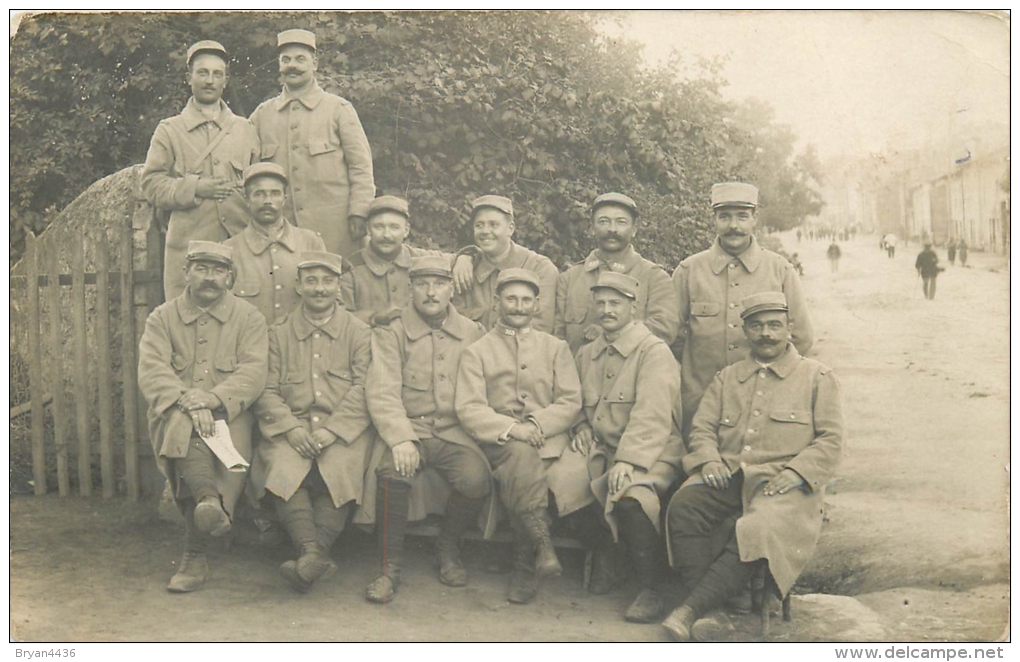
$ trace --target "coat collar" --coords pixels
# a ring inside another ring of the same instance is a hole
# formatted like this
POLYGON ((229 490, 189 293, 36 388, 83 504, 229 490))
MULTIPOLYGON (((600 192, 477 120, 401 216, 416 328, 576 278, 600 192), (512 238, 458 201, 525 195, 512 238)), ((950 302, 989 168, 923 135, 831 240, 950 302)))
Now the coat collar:
POLYGON ((750 246, 744 252, 737 256, 733 256, 722 249, 717 238, 709 250, 712 255, 712 270, 716 275, 720 274, 735 257, 739 260, 748 272, 753 273, 760 264, 764 250, 752 234, 750 246))
POLYGON ((385 276, 393 265, 403 269, 408 269, 410 264, 410 250, 406 244, 401 246, 401 250, 391 262, 378 255, 369 245, 361 251, 362 257, 365 264, 372 273, 378 277, 385 276))
POLYGON ((219 110, 216 116, 211 119, 207 118, 198 108, 192 96, 189 100, 181 114, 186 130, 190 132, 200 126, 208 122, 212 122, 222 129, 226 127, 232 116, 232 112, 221 98, 218 103, 219 110))
POLYGON ((501 321, 497 321, 491 332, 497 335, 507 337, 518 337, 523 338, 531 335, 532 329, 530 326, 519 329, 512 328, 506 325, 501 321))
POLYGON ((274 243, 278 243, 282 245, 292 252, 295 252, 295 234, 291 225, 285 218, 283 224, 283 229, 276 241, 269 239, 269 237, 253 227, 254 221, 249 221, 248 225, 243 232, 245 238, 245 242, 253 253, 257 255, 261 254, 274 243))
MULTIPOLYGON (((782 379, 790 375, 803 359, 791 341, 787 346, 787 351, 778 359, 769 365, 768 369, 782 379)), ((753 375, 762 369, 761 365, 751 357, 749 357, 734 365, 739 381, 744 382, 753 375)))
MULTIPOLYGON (((435 331, 420 315, 412 303, 406 304, 401 314, 401 318, 407 338, 411 340, 417 340, 435 331)), ((451 304, 448 308, 448 316, 440 329, 458 340, 465 338, 469 329, 469 320, 458 313, 451 304)))
POLYGON ((176 299, 176 308, 179 316, 184 324, 189 325, 207 313, 222 323, 226 322, 235 304, 236 299, 232 293, 227 291, 221 299, 209 309, 204 310, 195 305, 189 297, 190 286, 176 299))
POLYGON ((498 266, 491 262, 488 257, 480 253, 474 271, 477 282, 482 283, 486 281, 494 273, 502 269, 519 268, 523 268, 529 256, 526 250, 511 240, 509 252, 503 263, 498 266))
POLYGON ((624 332, 621 336, 611 343, 606 340, 604 333, 594 341, 591 356, 593 360, 599 356, 607 349, 611 346, 625 358, 629 356, 645 338, 651 334, 650 330, 640 321, 634 321, 624 332))
POLYGON ((295 95, 290 92, 284 87, 281 95, 277 97, 275 103, 277 111, 283 111, 288 107, 291 101, 298 101, 310 110, 314 110, 323 98, 325 93, 315 80, 312 86, 299 95, 295 95))
POLYGON ((293 325, 296 335, 299 340, 304 340, 317 330, 321 330, 328 334, 334 340, 339 336, 343 329, 350 314, 339 305, 335 305, 334 314, 326 323, 321 326, 317 326, 307 319, 303 312, 302 308, 299 304, 291 315, 294 317, 293 325))
POLYGON ((598 270, 602 266, 614 272, 627 273, 631 271, 642 259, 639 253, 635 251, 632 245, 629 245, 622 255, 612 262, 607 262, 602 256, 598 249, 591 251, 584 263, 584 269, 589 272, 598 270))

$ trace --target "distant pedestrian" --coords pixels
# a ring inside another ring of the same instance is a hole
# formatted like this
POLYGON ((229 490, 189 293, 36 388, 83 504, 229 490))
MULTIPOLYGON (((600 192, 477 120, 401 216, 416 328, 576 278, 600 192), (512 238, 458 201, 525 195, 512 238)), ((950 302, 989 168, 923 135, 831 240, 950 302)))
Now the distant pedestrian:
POLYGON ((938 255, 933 251, 931 242, 926 242, 923 250, 919 253, 915 262, 915 268, 923 281, 923 289, 925 297, 930 300, 934 299, 936 291, 936 282, 938 274, 944 269, 938 266, 938 255))
POLYGON ((947 245, 947 254, 948 260, 951 266, 955 264, 956 255, 957 251, 957 243, 955 238, 951 238, 947 245))
POLYGON ((801 229, 796 230, 796 235, 798 243, 800 243, 803 234, 801 229))
POLYGON ((839 261, 841 257, 841 250, 838 244, 834 241, 827 249, 827 256, 830 262, 831 273, 835 273, 838 272, 839 261))
POLYGON ((794 253, 790 256, 789 260, 792 265, 797 271, 800 276, 803 276, 804 272, 803 266, 799 258, 799 253, 794 253))
POLYGON ((962 267, 966 267, 966 263, 968 258, 968 252, 969 248, 965 239, 961 238, 958 244, 958 250, 960 262, 962 267))
POLYGON ((895 234, 889 233, 883 239, 887 253, 889 258, 894 258, 895 254, 895 251, 898 239, 895 234))

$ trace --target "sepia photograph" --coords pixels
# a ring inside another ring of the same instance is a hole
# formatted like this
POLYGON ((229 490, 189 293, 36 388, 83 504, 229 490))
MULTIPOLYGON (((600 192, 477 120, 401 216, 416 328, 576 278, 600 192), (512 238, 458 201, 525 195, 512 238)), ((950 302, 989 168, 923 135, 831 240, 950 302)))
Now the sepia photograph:
POLYGON ((11 656, 83 657, 109 643, 716 643, 715 651, 834 658, 1004 658, 1010 633, 1010 14, 1005 11, 921 10, 318 10, 312 11, 11 11, 9 52, 9 636, 11 656))

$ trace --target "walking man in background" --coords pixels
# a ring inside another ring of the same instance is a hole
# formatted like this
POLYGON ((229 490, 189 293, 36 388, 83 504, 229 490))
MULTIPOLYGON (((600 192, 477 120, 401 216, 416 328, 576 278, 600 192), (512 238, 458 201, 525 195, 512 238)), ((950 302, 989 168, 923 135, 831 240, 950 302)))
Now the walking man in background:
POLYGON ((938 265, 938 257, 934 250, 930 242, 926 242, 923 249, 918 255, 915 262, 915 268, 923 281, 923 289, 925 298, 931 300, 935 298, 937 278, 938 274, 944 269, 938 265))
POLYGON ((242 232, 248 225, 248 206, 241 190, 244 170, 259 160, 259 139, 249 120, 234 114, 221 98, 230 76, 226 49, 218 42, 206 40, 195 43, 187 51, 187 80, 193 94, 180 115, 160 121, 152 138, 143 169, 141 182, 143 195, 153 206, 169 214, 165 246, 163 282, 165 298, 168 302, 181 294, 185 288, 184 269, 190 240, 221 242, 242 232))
POLYGON ((969 247, 965 239, 961 238, 958 244, 958 251, 961 267, 966 267, 966 263, 968 258, 969 247))
POLYGON ((949 262, 951 266, 955 265, 955 261, 957 252, 957 242, 955 238, 951 238, 947 244, 947 257, 949 262))
POLYGON ((328 251, 349 258, 358 247, 356 243, 364 234, 364 219, 375 193, 371 149, 357 113, 348 100, 324 91, 316 82, 317 59, 315 34, 305 30, 293 29, 278 33, 278 64, 284 86, 280 95, 263 103, 252 113, 251 118, 261 141, 261 159, 281 165, 292 187, 285 213, 298 227, 310 229, 320 234, 328 251))
POLYGON ((895 234, 889 233, 883 237, 883 243, 889 258, 894 258, 895 254, 895 251, 898 239, 895 234))
POLYGON ((827 249, 827 257, 830 262, 830 268, 832 273, 838 272, 839 262, 841 255, 841 250, 839 245, 834 240, 827 249))

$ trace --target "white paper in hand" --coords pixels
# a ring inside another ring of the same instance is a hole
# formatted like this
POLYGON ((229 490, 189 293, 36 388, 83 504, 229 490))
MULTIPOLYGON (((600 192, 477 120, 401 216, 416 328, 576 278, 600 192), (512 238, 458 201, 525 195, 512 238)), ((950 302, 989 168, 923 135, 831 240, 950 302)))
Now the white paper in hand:
POLYGON ((217 419, 214 423, 214 434, 209 437, 202 437, 203 440, 227 469, 231 472, 243 473, 247 471, 249 464, 237 451, 234 447, 228 426, 226 421, 217 419))

